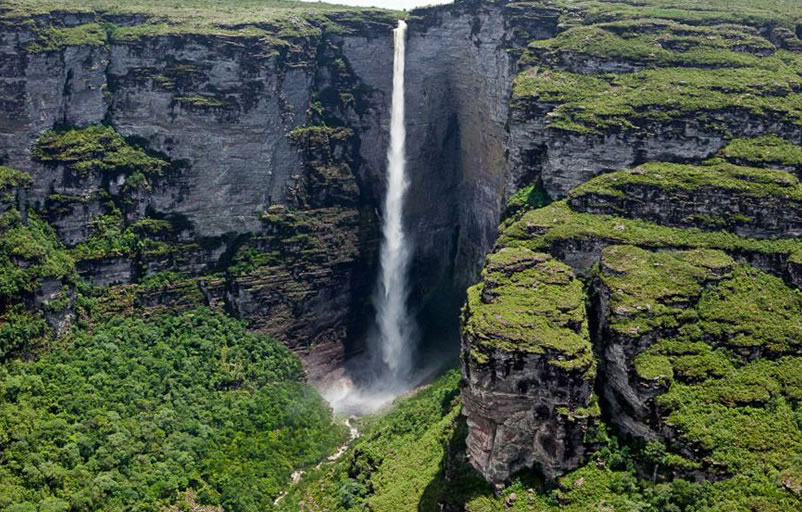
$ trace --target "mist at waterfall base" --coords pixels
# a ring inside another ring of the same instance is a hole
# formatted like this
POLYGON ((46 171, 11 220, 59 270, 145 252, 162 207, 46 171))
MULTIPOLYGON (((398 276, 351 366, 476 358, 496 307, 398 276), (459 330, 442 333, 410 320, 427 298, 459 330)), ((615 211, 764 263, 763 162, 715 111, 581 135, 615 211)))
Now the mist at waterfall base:
POLYGON ((425 372, 413 371, 414 352, 418 338, 418 331, 413 317, 408 309, 409 287, 408 277, 411 252, 410 244, 404 229, 403 214, 404 200, 408 185, 405 156, 405 129, 404 80, 406 23, 401 20, 394 32, 393 84, 391 107, 390 143, 387 154, 387 179, 385 197, 382 213, 382 239, 380 253, 380 270, 374 295, 376 313, 375 326, 368 338, 367 352, 350 363, 348 375, 329 384, 322 392, 338 413, 363 414, 376 410, 416 385, 425 376, 425 372))

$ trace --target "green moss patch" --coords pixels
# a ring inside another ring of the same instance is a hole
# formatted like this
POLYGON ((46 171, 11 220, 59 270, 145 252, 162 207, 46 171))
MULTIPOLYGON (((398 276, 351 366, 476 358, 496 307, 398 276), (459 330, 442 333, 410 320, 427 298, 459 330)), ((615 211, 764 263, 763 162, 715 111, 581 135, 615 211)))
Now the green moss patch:
POLYGON ((537 41, 530 44, 529 49, 534 55, 528 57, 550 66, 561 65, 562 59, 577 55, 608 61, 612 60, 626 65, 641 66, 738 67, 758 64, 761 55, 769 55, 775 52, 775 46, 753 30, 729 25, 707 26, 687 25, 667 20, 646 18, 573 27, 561 33, 555 38, 537 41))
POLYGON ((463 331, 470 338, 475 350, 481 351, 481 346, 511 352, 518 351, 548 354, 550 363, 565 368, 590 368, 592 361, 582 285, 575 277, 570 268, 547 255, 522 248, 504 248, 488 256, 482 282, 469 289, 463 331))
POLYGON ((698 308, 704 331, 707 336, 722 339, 733 351, 742 348, 749 350, 759 346, 769 354, 796 353, 802 345, 802 294, 799 290, 791 289, 779 278, 750 267, 740 266, 730 280, 723 281, 716 286, 707 289, 699 301, 698 308))
POLYGON ((802 77, 797 73, 802 57, 791 52, 779 51, 773 56, 761 58, 759 67, 705 69, 669 67, 650 69, 631 73, 598 75, 580 75, 566 71, 536 68, 523 71, 516 79, 513 91, 513 101, 517 108, 525 108, 532 101, 555 105, 547 120, 551 128, 572 132, 601 134, 613 132, 643 131, 656 124, 664 124, 680 119, 694 119, 694 124, 725 134, 736 127, 729 127, 724 113, 739 112, 747 116, 761 117, 792 126, 802 126, 802 94, 802 77))
POLYGON ((597 215, 572 211, 565 201, 558 201, 546 207, 525 213, 518 222, 513 223, 501 233, 496 245, 505 246, 526 247, 534 251, 550 251, 563 244, 575 242, 610 244, 627 244, 653 248, 704 248, 717 249, 731 253, 751 253, 781 256, 795 262, 802 261, 802 243, 794 239, 756 239, 743 237, 724 231, 705 231, 695 228, 677 228, 664 226, 636 219, 630 219, 608 215, 597 215))
POLYGON ((0 217, 0 290, 0 297, 6 301, 23 293, 36 291, 41 279, 71 279, 75 277, 74 261, 67 253, 48 224, 37 217, 34 213, 30 213, 26 222, 22 221, 20 213, 15 209, 11 209, 0 217))
POLYGON ((631 170, 603 174, 583 184, 571 191, 570 198, 579 198, 587 194, 611 197, 627 197, 627 192, 634 188, 656 188, 667 192, 702 193, 706 190, 719 189, 724 193, 739 199, 743 198, 762 199, 766 198, 795 201, 802 201, 802 188, 797 177, 786 172, 777 170, 745 167, 722 163, 710 165, 689 165, 666 163, 648 163, 631 170))
POLYGON ((26 172, 3 166, 0 166, 0 191, 7 189, 19 187, 26 187, 32 184, 32 177, 26 172))
POLYGON ((34 159, 43 163, 64 165, 82 175, 93 172, 130 174, 138 171, 150 176, 157 176, 163 174, 169 166, 168 162, 160 158, 149 155, 141 148, 130 144, 110 126, 95 125, 81 129, 73 129, 61 131, 55 130, 48 131, 37 140, 33 148, 32 155, 34 159))
POLYGON ((403 13, 396 11, 287 0, 233 0, 223 4, 213 0, 182 0, 167 4, 158 0, 145 0, 132 5, 108 0, 89 0, 78 4, 61 0, 9 0, 0 14, 0 24, 28 23, 38 38, 29 45, 29 51, 36 52, 57 50, 74 45, 102 45, 108 42, 135 44, 143 38, 177 35, 249 39, 250 44, 261 45, 264 49, 263 56, 295 53, 297 58, 308 59, 308 39, 319 37, 323 31, 339 34, 363 33, 372 29, 389 30, 403 13), (94 22, 75 26, 52 26, 44 14, 65 13, 91 18, 94 22))
POLYGON ((706 249, 678 252, 664 251, 654 252, 631 246, 610 246, 603 251, 601 266, 603 281, 610 294, 610 306, 613 313, 609 326, 617 332, 632 337, 641 336, 655 328, 663 329, 676 327, 685 310, 699 298, 706 282, 719 279, 729 274, 735 262, 723 252, 706 249))
POLYGON ((692 457, 708 473, 724 476, 745 476, 781 487, 783 479, 797 481, 802 475, 793 455, 802 449, 802 432, 798 423, 798 393, 794 387, 800 380, 799 344, 802 336, 802 292, 788 287, 782 280, 746 265, 736 263, 720 251, 701 250, 652 252, 629 246, 615 246, 604 249, 599 278, 609 296, 608 344, 615 340, 628 346, 645 347, 630 361, 638 378, 663 384, 665 391, 655 399, 661 421, 676 431, 668 452, 692 457))
MULTIPOLYGON (((41 311, 30 307, 30 301, 45 280, 53 280, 71 284, 77 280, 74 260, 59 241, 51 227, 31 211, 25 223, 17 209, 11 208, 0 217, 0 361, 12 355, 30 351, 39 345, 50 331, 41 311)), ((56 311, 56 302, 44 306, 56 311)))
POLYGON ((105 27, 99 23, 90 23, 81 25, 61 27, 48 26, 35 31, 36 39, 27 45, 28 51, 35 53, 61 50, 69 46, 102 46, 108 43, 107 31, 105 27))
POLYGON ((773 135, 768 135, 759 137, 734 139, 720 152, 725 159, 756 165, 765 164, 798 167, 802 166, 802 147, 787 140, 773 135))
POLYGON ((759 4, 746 0, 710 0, 702 4, 695 0, 602 0, 584 4, 584 21, 588 23, 627 19, 655 18, 672 20, 687 24, 704 26, 724 24, 739 24, 760 28, 772 24, 788 28, 794 28, 795 24, 801 17, 795 5, 781 0, 768 0, 759 4))
POLYGON ((226 106, 228 104, 223 100, 215 96, 203 95, 204 96, 198 95, 194 96, 180 96, 173 98, 179 103, 197 107, 216 108, 221 108, 226 106))
POLYGON ((785 171, 736 166, 716 159, 704 165, 689 165, 665 163, 648 163, 631 170, 603 174, 584 183, 569 193, 569 204, 578 211, 611 214, 651 221, 672 226, 734 231, 747 230, 756 237, 782 236, 796 231, 802 211, 802 188, 797 177, 785 171), (780 212, 784 213, 780 219, 776 217, 780 212))

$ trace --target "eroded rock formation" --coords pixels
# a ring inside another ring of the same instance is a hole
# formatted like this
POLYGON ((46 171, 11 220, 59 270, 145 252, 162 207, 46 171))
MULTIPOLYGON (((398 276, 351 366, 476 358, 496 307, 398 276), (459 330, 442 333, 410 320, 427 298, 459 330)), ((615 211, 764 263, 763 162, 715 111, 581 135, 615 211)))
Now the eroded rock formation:
POLYGON ((467 418, 469 430, 467 445, 471 463, 490 481, 501 482, 517 471, 535 466, 550 479, 579 466, 586 453, 585 438, 597 419, 598 405, 592 393, 596 369, 589 334, 582 285, 569 267, 542 253, 536 253, 524 248, 504 248, 489 257, 480 283, 469 289, 468 300, 463 313, 462 361, 465 384, 462 391, 463 411, 467 418))

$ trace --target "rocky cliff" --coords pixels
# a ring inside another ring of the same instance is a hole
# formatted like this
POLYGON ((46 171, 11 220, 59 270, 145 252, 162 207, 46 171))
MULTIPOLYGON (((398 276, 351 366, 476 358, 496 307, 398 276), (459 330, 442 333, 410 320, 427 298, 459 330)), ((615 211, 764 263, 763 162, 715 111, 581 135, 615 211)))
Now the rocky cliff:
MULTIPOLYGON (((176 297, 199 286, 204 302, 235 313, 303 353, 314 376, 340 365, 347 352, 359 351, 371 314, 370 294, 375 273, 377 211, 383 191, 390 88, 391 32, 395 14, 380 11, 316 10, 273 20, 223 24, 218 11, 199 21, 174 11, 175 27, 166 26, 144 7, 142 13, 120 14, 101 10, 28 14, 11 10, 4 15, 3 56, 5 113, 0 121, 3 162, 33 176, 28 202, 45 212, 62 241, 78 253, 78 271, 97 285, 123 285, 175 272, 156 295, 148 291, 136 304, 180 303, 176 297), (85 164, 110 141, 121 147, 95 165, 85 164), (130 236, 128 247, 114 247, 109 238, 130 236), (145 233, 142 226, 159 224, 160 233, 145 233)), ((408 153, 411 180, 406 219, 414 242, 413 297, 427 339, 455 339, 457 312, 467 286, 476 280, 484 256, 494 241, 505 194, 516 187, 504 173, 509 102, 517 55, 527 40, 554 35, 558 13, 551 8, 524 9, 503 3, 466 2, 452 7, 421 10, 412 15, 407 55, 408 153)))
POLYGON ((694 10, 660 10, 668 5, 657 1, 627 5, 578 5, 561 12, 555 36, 531 41, 517 60, 508 120, 506 179, 516 193, 510 196, 495 247, 487 259, 481 284, 470 293, 462 316, 463 410, 468 423, 467 452, 471 464, 493 484, 511 480, 513 473, 529 466, 564 489, 587 485, 584 477, 563 483, 559 476, 582 466, 600 441, 593 423, 587 421, 592 388, 599 393, 600 422, 645 451, 638 470, 653 481, 660 477, 718 481, 726 503, 797 503, 797 473, 787 456, 802 438, 798 427, 786 422, 797 406, 789 385, 798 356, 788 322, 797 316, 799 231, 796 225, 800 131, 797 22, 780 22, 782 8, 773 4, 751 18, 713 6, 694 10), (544 304, 564 315, 572 310, 564 287, 544 286, 524 264, 501 273, 499 262, 518 250, 569 265, 572 278, 585 283, 571 303, 584 302, 590 327, 588 339, 598 371, 543 378, 544 369, 531 360, 551 356, 548 349, 533 357, 532 341, 568 344, 575 334, 554 332, 544 304), (747 499, 736 482, 746 471, 762 489, 747 499), (502 279, 510 284, 528 282, 509 295, 483 292, 502 279), (545 431, 568 452, 542 451, 545 431), (553 413, 553 396, 571 397, 553 413), (513 386, 535 378, 539 386, 513 386), (770 334, 762 321, 778 326, 770 334), (734 456, 744 461, 736 470, 734 456), (537 312, 537 323, 526 315, 537 312))
MULTIPOLYGON (((459 333, 469 462, 491 483, 501 484, 534 467, 552 484, 587 462, 611 427, 632 447, 647 446, 660 457, 637 462, 641 475, 714 481, 732 503, 743 499, 739 477, 762 485, 751 499, 797 504, 802 478, 792 456, 802 444, 798 421, 798 289, 802 280, 800 171, 802 167, 802 41, 798 8, 785 2, 696 4, 689 2, 520 2, 470 0, 408 12, 406 120, 410 186, 405 220, 413 242, 412 303, 426 342, 455 352, 459 333)), ((252 11, 161 7, 146 2, 140 9, 56 8, 45 0, 0 9, 0 177, 4 271, 15 278, 0 293, 4 355, 31 357, 73 322, 88 327, 107 314, 185 309, 200 304, 234 314, 303 355, 309 376, 320 379, 362 349, 372 309, 391 82, 391 31, 400 13, 295 4, 252 11)))

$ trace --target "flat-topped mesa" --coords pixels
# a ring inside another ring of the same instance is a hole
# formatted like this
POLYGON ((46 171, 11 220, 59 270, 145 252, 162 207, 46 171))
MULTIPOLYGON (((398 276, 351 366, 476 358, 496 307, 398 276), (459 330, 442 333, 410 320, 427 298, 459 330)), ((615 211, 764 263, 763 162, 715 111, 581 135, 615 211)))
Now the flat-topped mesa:
POLYGON ((463 311, 462 364, 466 384, 462 391, 463 409, 469 428, 467 445, 471 463, 489 482, 500 483, 520 469, 536 467, 550 480, 580 465, 587 451, 586 433, 595 423, 599 410, 592 392, 596 368, 591 347, 582 285, 570 268, 547 255, 522 248, 503 248, 488 257, 482 281, 469 289, 467 303, 463 311))

